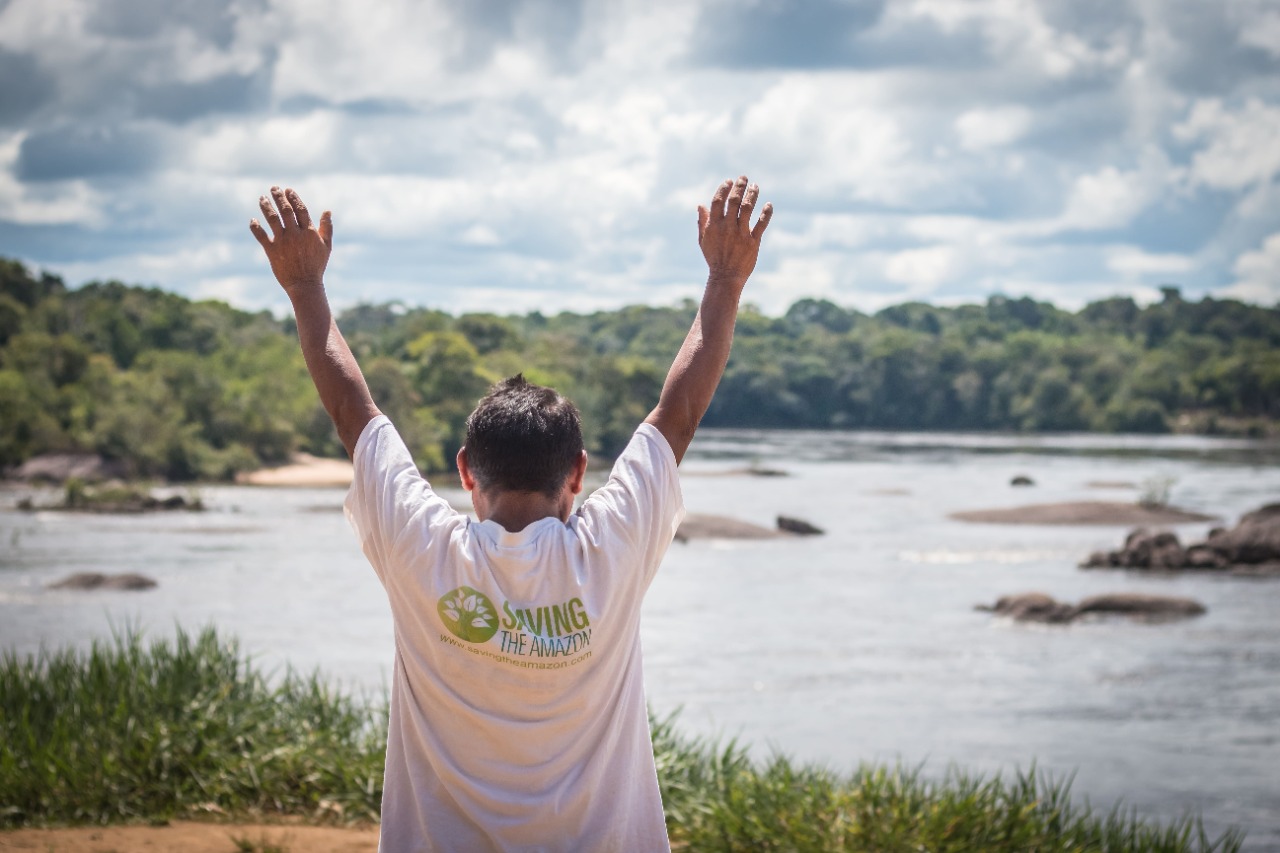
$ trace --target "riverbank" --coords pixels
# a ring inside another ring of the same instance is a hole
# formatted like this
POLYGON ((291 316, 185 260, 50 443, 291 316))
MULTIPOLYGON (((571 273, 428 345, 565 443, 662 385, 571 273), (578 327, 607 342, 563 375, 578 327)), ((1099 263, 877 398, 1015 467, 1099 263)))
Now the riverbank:
MULTIPOLYGON (((380 806, 386 707, 335 692, 316 676, 289 675, 276 685, 211 628, 196 637, 179 632, 175 641, 146 644, 131 634, 83 652, 65 651, 0 661, 0 736, 9 747, 0 766, 0 828, 0 848, 34 844, 72 850, 144 849, 143 839, 187 849, 313 850, 348 840, 365 850, 380 806), (61 824, 95 824, 93 829, 52 836, 33 828, 61 824), (356 825, 355 833, 312 832, 307 824, 356 825), (191 818, 212 815, 244 824, 190 823, 191 818), (165 824, 146 833, 141 827, 108 831, 104 825, 165 824), (266 826, 267 819, 287 821, 283 827, 266 826)), ((1195 819, 1158 824, 1119 807, 1103 815, 1073 804, 1068 785, 1033 772, 1011 778, 974 776, 952 769, 941 780, 899 767, 866 765, 849 774, 780 757, 755 762, 741 746, 687 737, 670 718, 653 721, 654 748, 672 846, 691 850, 802 849, 832 850, 903 849, 1007 851, 1101 849, 1120 851, 1239 851, 1238 832, 1208 839, 1195 819)))

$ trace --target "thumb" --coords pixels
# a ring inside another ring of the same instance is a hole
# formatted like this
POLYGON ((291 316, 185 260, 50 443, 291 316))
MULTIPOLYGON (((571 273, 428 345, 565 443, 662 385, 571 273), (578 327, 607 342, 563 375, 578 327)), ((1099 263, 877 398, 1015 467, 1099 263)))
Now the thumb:
POLYGON ((326 210, 322 213, 318 229, 320 236, 327 247, 332 248, 333 231, 332 216, 331 211, 326 210))
POLYGON ((698 241, 700 245, 709 220, 709 210, 700 204, 697 209, 698 213, 698 241))

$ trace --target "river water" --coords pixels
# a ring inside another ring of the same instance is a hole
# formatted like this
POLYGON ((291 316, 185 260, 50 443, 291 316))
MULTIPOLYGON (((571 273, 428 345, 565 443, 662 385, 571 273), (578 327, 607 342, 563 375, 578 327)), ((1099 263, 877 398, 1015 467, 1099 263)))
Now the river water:
MULTIPOLYGON (((798 516, 826 529, 826 536, 784 540, 674 544, 645 601, 643 631, 648 697, 660 715, 679 709, 682 729, 748 743, 762 758, 774 751, 848 771, 862 762, 901 762, 936 777, 949 769, 1008 774, 1034 766, 1058 778, 1074 774, 1073 792, 1105 811, 1119 799, 1145 816, 1168 819, 1195 810, 1214 835, 1231 824, 1248 831, 1246 849, 1280 851, 1280 580, 1079 570, 1075 565, 1092 550, 1118 547, 1127 528, 975 525, 947 519, 951 511, 1069 500, 1135 500, 1145 486, 1171 481, 1171 503, 1236 522, 1241 513, 1280 499, 1280 447, 1273 443, 1182 437, 1051 436, 1047 437, 707 430, 695 442, 682 473, 687 508, 770 525, 778 514, 798 516), (1018 625, 973 609, 1002 595, 1034 589, 1071 602, 1097 593, 1131 591, 1197 598, 1209 609, 1203 617, 1161 625, 1109 620, 1058 626, 1018 625), (754 464, 788 471, 786 478, 734 473, 754 464), (1020 473, 1036 480, 1030 489, 1008 485, 1020 473)), ((131 624, 157 637, 214 623, 268 669, 318 669, 347 688, 380 693, 386 686, 393 647, 388 607, 340 512, 343 490, 201 487, 208 513, 120 517, 10 512, 23 490, 0 491, 0 648, 27 654, 43 646, 82 645, 131 624), (73 571, 143 572, 160 583, 142 593, 53 591, 45 585, 73 571)), ((1184 541, 1204 536, 1210 523, 1176 527, 1184 541)), ((457 507, 470 508, 464 492, 444 490, 457 507)))

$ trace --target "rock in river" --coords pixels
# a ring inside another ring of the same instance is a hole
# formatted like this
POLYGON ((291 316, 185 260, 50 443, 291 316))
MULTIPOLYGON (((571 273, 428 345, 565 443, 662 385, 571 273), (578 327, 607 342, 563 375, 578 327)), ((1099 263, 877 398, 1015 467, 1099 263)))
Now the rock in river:
POLYGON ((76 573, 49 585, 49 589, 65 589, 88 590, 101 589, 135 591, 157 587, 157 581, 138 574, 130 573, 111 575, 96 573, 76 573))
POLYGON ((1077 605, 1057 601, 1045 593, 1031 592, 1001 597, 993 606, 979 605, 977 609, 1011 617, 1015 620, 1048 623, 1064 623, 1071 622, 1089 614, 1122 615, 1146 621, 1163 621, 1199 616, 1207 611, 1203 605, 1191 599, 1131 593, 1117 593, 1094 596, 1084 599, 1077 605))
POLYGON ((777 516, 776 521, 777 528, 782 531, 800 535, 822 535, 825 531, 810 523, 801 519, 784 516, 777 516))
POLYGON ((1229 530, 1218 528, 1211 530, 1206 541, 1184 547, 1174 533, 1166 531, 1155 532, 1142 528, 1131 531, 1121 548, 1115 551, 1095 552, 1081 565, 1086 568, 1121 568, 1164 571, 1187 570, 1227 570, 1234 574, 1263 575, 1280 573, 1280 504, 1270 504, 1243 516, 1237 526, 1229 530))

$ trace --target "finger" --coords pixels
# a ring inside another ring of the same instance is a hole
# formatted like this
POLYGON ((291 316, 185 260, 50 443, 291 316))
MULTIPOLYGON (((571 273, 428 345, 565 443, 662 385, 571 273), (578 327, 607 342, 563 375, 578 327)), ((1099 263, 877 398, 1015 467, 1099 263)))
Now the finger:
POLYGON ((279 237, 283 232, 283 225, 278 213, 266 195, 260 197, 260 207, 267 222, 274 236, 279 237))
POLYGON ((253 235, 264 249, 268 249, 272 241, 270 237, 257 219, 251 219, 249 226, 253 235))
POLYGON ((331 211, 326 210, 322 213, 318 229, 321 238, 327 247, 332 248, 333 227, 331 211))
POLYGON ((297 226, 297 222, 296 217, 292 208, 284 193, 279 186, 270 188, 271 195, 274 200, 279 212, 282 228, 286 230, 297 226))
POLYGON ((706 207, 699 205, 697 209, 698 217, 698 241, 701 245, 703 234, 709 221, 710 214, 706 207))
POLYGON ((727 197, 732 186, 732 180, 725 180, 718 187, 713 197, 709 214, 711 220, 717 220, 723 218, 724 214, 724 208, 727 197))
POLYGON ((294 211, 299 227, 306 229, 311 226, 311 218, 308 210, 296 192, 291 188, 286 188, 285 195, 287 199, 294 211))
POLYGON ((754 239, 759 240, 765 231, 770 221, 773 214, 773 207, 771 203, 766 203, 761 212, 759 219, 751 233, 754 239))
POLYGON ((740 176, 733 184, 727 200, 725 214, 726 218, 734 219, 738 216, 740 207, 746 188, 748 180, 745 176, 740 176))
POLYGON ((750 230, 751 217, 759 195, 759 188, 757 184, 752 183, 747 186, 741 202, 739 220, 741 231, 746 232, 750 230))

